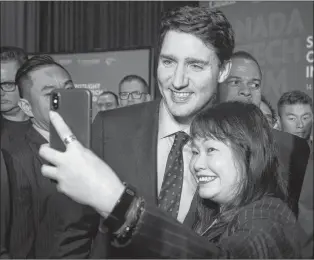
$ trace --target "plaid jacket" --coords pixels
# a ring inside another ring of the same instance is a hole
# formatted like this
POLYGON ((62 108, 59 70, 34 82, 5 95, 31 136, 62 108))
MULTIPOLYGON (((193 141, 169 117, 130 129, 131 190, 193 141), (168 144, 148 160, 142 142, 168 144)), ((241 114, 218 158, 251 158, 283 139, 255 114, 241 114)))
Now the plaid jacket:
POLYGON ((135 258, 141 257, 152 258, 269 258, 298 258, 300 255, 299 239, 301 234, 294 215, 287 205, 279 199, 265 196, 263 199, 250 204, 242 208, 237 215, 229 224, 224 234, 216 241, 216 233, 210 231, 206 233, 206 237, 198 236, 195 232, 179 223, 154 206, 146 204, 143 214, 139 222, 138 228, 130 241, 134 255, 129 256, 135 258))

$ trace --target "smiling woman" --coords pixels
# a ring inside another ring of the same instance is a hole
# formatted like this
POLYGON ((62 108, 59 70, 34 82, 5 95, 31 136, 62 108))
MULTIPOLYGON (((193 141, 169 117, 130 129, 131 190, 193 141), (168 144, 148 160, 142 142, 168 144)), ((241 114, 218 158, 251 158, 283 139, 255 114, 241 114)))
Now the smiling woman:
POLYGON ((196 176, 199 181, 199 194, 202 199, 209 199, 217 204, 216 210, 206 207, 206 201, 200 201, 199 208, 199 220, 197 226, 198 233, 203 231, 213 220, 218 218, 225 228, 241 208, 249 204, 259 200, 266 196, 274 196, 278 197, 284 201, 286 200, 286 189, 281 178, 279 165, 273 138, 267 121, 260 110, 255 105, 237 102, 227 102, 204 112, 197 116, 193 122, 191 128, 191 133, 193 140, 193 154, 190 165, 192 171, 196 176), (210 217, 204 212, 209 211, 210 217), (203 177, 212 177, 211 180, 203 177))

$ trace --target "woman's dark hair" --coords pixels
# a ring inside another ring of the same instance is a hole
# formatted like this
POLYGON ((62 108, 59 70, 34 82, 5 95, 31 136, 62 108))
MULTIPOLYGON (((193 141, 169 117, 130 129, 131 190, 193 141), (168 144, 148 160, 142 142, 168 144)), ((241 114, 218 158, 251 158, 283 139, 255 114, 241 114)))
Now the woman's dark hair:
MULTIPOLYGON (((225 223, 231 221, 241 207, 260 199, 266 195, 275 196, 287 201, 287 186, 283 180, 277 155, 277 149, 268 122, 259 108, 253 104, 233 101, 235 102, 229 102, 221 103, 198 114, 193 121, 191 125, 191 134, 192 138, 208 138, 221 141, 228 145, 232 148, 235 159, 243 169, 242 179, 239 183, 234 199, 222 208, 219 214, 220 222, 225 223)), ((198 207, 198 223, 195 227, 198 233, 211 222, 209 216, 213 216, 212 205, 210 209, 205 205, 212 202, 201 198, 198 207)))

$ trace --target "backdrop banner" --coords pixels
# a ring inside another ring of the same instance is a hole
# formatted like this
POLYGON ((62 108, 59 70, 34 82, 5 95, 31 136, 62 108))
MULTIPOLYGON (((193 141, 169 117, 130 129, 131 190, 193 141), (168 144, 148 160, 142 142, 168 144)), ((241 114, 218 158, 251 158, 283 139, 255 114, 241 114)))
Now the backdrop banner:
POLYGON ((300 90, 306 93, 313 98, 313 1, 276 1, 272 2, 266 1, 250 1, 246 2, 236 1, 205 1, 200 3, 201 6, 207 6, 220 9, 224 13, 231 23, 235 31, 236 45, 236 50, 243 50, 252 54, 258 61, 261 67, 263 74, 263 93, 275 108, 278 100, 284 92, 294 90, 300 90))

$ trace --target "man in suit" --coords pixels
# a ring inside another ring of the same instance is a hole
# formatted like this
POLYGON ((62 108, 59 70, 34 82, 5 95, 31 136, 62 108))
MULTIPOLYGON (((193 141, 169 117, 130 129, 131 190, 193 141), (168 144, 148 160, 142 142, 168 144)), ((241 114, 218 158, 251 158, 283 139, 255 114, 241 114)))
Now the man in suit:
POLYGON ((19 139, 24 137, 25 133, 31 125, 29 118, 18 105, 19 100, 20 98, 19 91, 15 83, 15 79, 16 73, 19 68, 28 58, 26 52, 20 48, 4 46, 0 48, 1 54, 0 58, 1 64, 1 113, 0 117, 1 131, 1 147, 8 147, 15 144, 12 144, 19 139))
MULTIPOLYGON (((38 152, 41 145, 49 143, 49 125, 50 95, 53 90, 60 88, 73 88, 73 83, 69 74, 63 67, 48 56, 35 56, 25 62, 22 67, 18 70, 16 77, 16 81, 22 97, 18 104, 27 116, 31 117, 32 125, 27 132, 24 139, 20 141, 18 145, 3 150, 4 158, 6 163, 10 185, 10 196, 7 200, 10 205, 10 227, 4 243, 11 258, 46 258, 55 256, 55 250, 59 248, 58 243, 59 225, 66 225, 66 221, 83 213, 84 208, 59 193, 56 188, 56 184, 53 181, 43 177, 40 172, 41 168, 45 161, 39 156, 38 152)), ((87 257, 78 251, 73 250, 72 256, 82 258, 87 257)), ((1 222, 5 216, 1 209, 1 222)))
MULTIPOLYGON (((258 62, 251 54, 243 51, 237 51, 232 56, 232 64, 230 72, 226 80, 219 85, 218 90, 218 96, 219 102, 233 101, 250 102, 261 108, 262 98, 262 72, 258 62)), ((298 214, 298 202, 307 165, 310 151, 308 144, 303 139, 296 136, 273 129, 273 134, 278 146, 279 153, 279 157, 288 185, 288 191, 294 213, 298 214)))
MULTIPOLYGON (((217 86, 217 82, 222 82, 228 75, 230 68, 229 60, 234 48, 234 35, 231 25, 221 12, 198 7, 184 7, 168 12, 163 18, 161 24, 160 44, 158 53, 157 81, 163 99, 98 113, 93 123, 92 143, 94 152, 112 167, 122 180, 127 182, 136 187, 147 200, 161 207, 179 221, 184 223, 189 227, 193 225, 196 203, 195 197, 196 183, 189 170, 189 163, 191 155, 191 148, 186 138, 189 133, 190 124, 195 115, 206 107, 210 106, 214 103, 217 86), (177 146, 180 165, 173 166, 174 171, 180 169, 177 179, 175 174, 169 183, 179 189, 168 192, 176 197, 168 200, 174 204, 168 206, 165 202, 168 198, 164 195, 168 189, 164 186, 168 183, 167 177, 172 173, 166 173, 172 160, 171 155, 175 150, 174 146, 181 141, 177 146)), ((111 248, 112 252, 106 252, 111 257, 124 257, 132 254, 132 248, 118 249, 111 248)), ((63 241, 68 241, 72 239, 71 233, 65 230, 63 241)), ((92 257, 107 257, 100 253, 92 257)), ((105 244, 100 242, 98 249, 105 244)), ((107 234, 98 234, 100 237, 107 234)))

